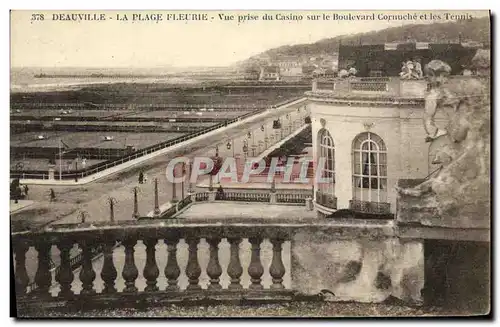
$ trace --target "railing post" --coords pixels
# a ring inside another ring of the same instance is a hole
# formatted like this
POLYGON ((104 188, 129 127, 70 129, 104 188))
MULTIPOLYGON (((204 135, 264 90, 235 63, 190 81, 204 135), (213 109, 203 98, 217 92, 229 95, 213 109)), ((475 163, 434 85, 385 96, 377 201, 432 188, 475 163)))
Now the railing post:
POLYGON ((74 277, 73 271, 71 266, 70 257, 70 251, 73 245, 72 243, 63 241, 57 245, 60 251, 60 255, 61 261, 60 268, 56 276, 56 280, 60 285, 60 291, 59 296, 64 298, 68 298, 73 296, 74 294, 71 287, 74 277))
POLYGON ((210 238, 206 240, 210 246, 210 258, 207 267, 207 274, 210 278, 210 285, 207 287, 210 289, 221 289, 220 281, 220 277, 222 273, 222 269, 219 262, 218 253, 218 246, 220 242, 220 238, 210 238))
POLYGON ((240 262, 239 253, 239 245, 241 242, 241 238, 229 238, 227 239, 230 244, 230 261, 227 270, 228 275, 231 280, 230 284, 228 288, 231 289, 241 289, 242 287, 240 282, 240 278, 243 272, 243 270, 240 262))
POLYGON ((122 276, 125 281, 126 288, 122 292, 129 293, 137 292, 138 289, 135 285, 135 281, 138 276, 138 270, 135 264, 134 255, 134 247, 138 240, 131 238, 127 238, 123 243, 125 247, 125 259, 123 271, 122 276))
POLYGON ((163 241, 167 244, 167 248, 168 254, 167 263, 164 270, 165 275, 167 279, 168 285, 166 289, 168 291, 176 291, 179 289, 177 284, 178 284, 177 280, 180 274, 180 269, 177 262, 177 248, 178 238, 172 239, 166 239, 163 241))
POLYGON ((199 282, 199 277, 201 274, 201 269, 198 260, 197 254, 199 238, 194 237, 190 237, 185 240, 189 244, 188 252, 189 250, 188 261, 186 268, 186 276, 188 277, 189 283, 187 290, 197 290, 201 289, 199 282))
POLYGON ((35 281, 37 286, 36 293, 40 295, 47 296, 49 295, 49 289, 52 283, 52 276, 50 270, 50 256, 51 244, 44 242, 40 242, 35 245, 35 247, 38 252, 38 266, 37 271, 35 277, 35 281))
POLYGON ((248 268, 248 273, 251 278, 251 282, 250 289, 262 289, 263 287, 261 283, 261 278, 264 272, 260 257, 260 245, 262 241, 260 238, 255 237, 253 238, 249 238, 249 242, 251 243, 252 251, 250 264, 248 268))
POLYGON ((106 240, 104 246, 104 260, 102 269, 101 273, 101 277, 104 282, 104 286, 103 293, 107 294, 116 293, 115 282, 117 275, 117 271, 114 264, 113 259, 113 249, 116 242, 114 241, 106 240))
POLYGON ((282 283, 283 281, 283 277, 285 273, 285 268, 282 259, 282 248, 283 240, 279 239, 272 239, 271 242, 273 246, 273 255, 271 264, 269 270, 273 283, 270 288, 279 289, 283 289, 284 287, 282 283))
POLYGON ((92 294, 96 292, 93 288, 93 283, 95 279, 96 275, 93 269, 92 262, 92 258, 91 245, 85 241, 79 244, 82 250, 83 259, 82 264, 82 268, 79 275, 80 279, 82 283, 82 288, 81 293, 82 295, 87 294, 92 294))
POLYGON ((15 245, 16 260, 15 281, 16 295, 19 296, 26 294, 28 283, 29 285, 29 279, 26 268, 26 252, 28 251, 29 247, 27 243, 22 241, 15 245))
POLYGON ((157 238, 147 238, 143 241, 146 246, 146 264, 144 268, 143 275, 147 281, 146 283, 147 285, 144 291, 151 292, 158 291, 157 280, 159 273, 159 269, 156 262, 155 253, 155 247, 157 243, 157 238))

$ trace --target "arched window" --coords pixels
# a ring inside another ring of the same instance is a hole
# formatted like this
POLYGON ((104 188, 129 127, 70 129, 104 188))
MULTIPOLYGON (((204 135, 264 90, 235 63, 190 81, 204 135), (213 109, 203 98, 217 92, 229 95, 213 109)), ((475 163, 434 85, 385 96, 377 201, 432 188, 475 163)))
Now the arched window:
POLYGON ((334 195, 335 173, 335 154, 334 143, 332 138, 330 134, 326 129, 322 129, 319 133, 318 137, 319 139, 319 157, 325 159, 320 163, 324 163, 323 167, 319 167, 322 171, 323 179, 330 181, 327 183, 322 182, 318 186, 319 191, 325 194, 334 195))
POLYGON ((387 202, 387 150, 384 142, 378 135, 368 132, 357 135, 353 143, 353 200, 368 202, 387 202))

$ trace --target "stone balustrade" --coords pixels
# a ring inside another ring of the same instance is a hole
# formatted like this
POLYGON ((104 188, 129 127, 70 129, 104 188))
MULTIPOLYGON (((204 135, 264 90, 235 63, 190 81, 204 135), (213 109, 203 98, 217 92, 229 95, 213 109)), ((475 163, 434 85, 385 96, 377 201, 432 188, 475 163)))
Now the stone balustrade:
MULTIPOLYGON (((309 96, 315 96, 352 97, 372 96, 395 99, 398 98, 407 100, 411 99, 423 101, 426 91, 428 87, 426 79, 415 79, 417 80, 402 79, 398 77, 361 77, 359 78, 348 78, 318 79, 313 81, 312 88, 312 92, 305 92, 309 96)), ((472 77, 462 76, 452 76, 450 80, 454 82, 472 77)))
POLYGON ((25 309, 48 308, 70 305, 102 308, 114 305, 118 307, 137 306, 139 301, 147 301, 148 305, 202 298, 227 299, 289 299, 290 293, 282 283, 285 272, 282 256, 282 244, 290 239, 292 229, 269 225, 247 225, 235 224, 227 226, 208 224, 171 224, 143 221, 132 223, 91 225, 83 224, 70 227, 66 226, 42 232, 13 234, 12 240, 15 256, 15 278, 18 306, 25 309), (220 279, 223 272, 219 260, 219 244, 224 238, 230 245, 229 263, 226 272, 231 281, 226 289, 221 286, 220 279), (181 239, 188 245, 188 256, 185 274, 188 280, 188 286, 184 289, 179 288, 179 277, 181 273, 177 251, 181 239), (209 276, 209 283, 202 288, 200 281, 202 270, 198 258, 198 246, 203 238, 209 245, 209 261, 204 272, 209 276), (30 281, 26 268, 26 253, 30 247, 34 247, 38 253, 38 265, 34 279, 36 287, 28 288, 30 281), (139 240, 145 247, 145 265, 141 275, 147 280, 144 290, 140 291, 136 284, 140 272, 136 263, 137 254, 134 253, 139 240), (77 276, 81 282, 81 289, 78 295, 72 288, 75 276, 74 259, 70 258, 70 250, 76 242, 81 250, 81 268, 77 276), (116 288, 117 273, 115 248, 120 242, 124 249, 122 276, 125 285, 121 293, 116 288), (101 291, 97 292, 95 285, 96 271, 92 261, 95 254, 94 248, 103 248, 103 261, 100 276, 104 284, 101 291), (55 275, 55 281, 59 286, 60 291, 53 297, 53 275, 50 269, 51 250, 54 244, 60 251, 60 266, 55 275), (264 267, 261 261, 260 247, 264 239, 272 244, 272 259, 269 267, 264 267), (240 261, 240 244, 244 238, 251 244, 251 257, 248 267, 243 267, 240 261), (166 244, 166 253, 161 254, 168 258, 165 267, 160 273, 156 251, 160 242, 166 244), (251 282, 248 288, 243 287, 240 279, 243 273, 243 269, 247 270, 251 282), (262 279, 265 270, 270 274, 272 281, 270 288, 263 288, 262 279), (165 289, 159 290, 158 281, 163 276, 167 281, 165 289))
POLYGON ((382 202, 363 201, 357 200, 350 200, 349 203, 350 210, 354 212, 374 214, 391 214, 390 207, 390 203, 382 202))
POLYGON ((323 222, 304 222, 268 221, 260 223, 233 220, 224 224, 210 223, 146 220, 55 226, 44 231, 13 233, 12 238, 14 257, 17 307, 21 315, 39 315, 63 307, 64 311, 119 308, 146 308, 174 303, 181 304, 255 301, 262 303, 268 301, 289 301, 304 295, 316 296, 322 289, 328 289, 337 295, 336 300, 382 301, 391 295, 410 301, 418 301, 422 285, 421 264, 422 249, 419 240, 399 242, 392 222, 362 223, 355 221, 323 222), (33 289, 28 288, 30 281, 27 270, 27 252, 37 250, 35 282, 37 287, 33 289), (75 243, 81 250, 81 269, 75 271, 69 254, 75 243), (54 246, 59 249, 60 267, 55 275, 49 268, 54 246), (96 265, 92 248, 102 247, 103 254, 96 265), (75 284, 75 278, 81 282, 80 291, 75 284), (401 264, 405 267, 407 273, 401 274, 401 264), (394 251, 395 246, 402 250, 394 251))

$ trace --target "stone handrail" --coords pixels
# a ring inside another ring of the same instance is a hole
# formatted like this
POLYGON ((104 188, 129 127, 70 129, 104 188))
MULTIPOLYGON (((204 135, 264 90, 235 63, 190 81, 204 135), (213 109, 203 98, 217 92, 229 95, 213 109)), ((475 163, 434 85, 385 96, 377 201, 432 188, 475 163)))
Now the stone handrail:
POLYGON ((276 197, 278 203, 288 203, 305 204, 306 200, 311 197, 311 195, 302 193, 292 194, 294 193, 278 193, 277 192, 276 197))
POLYGON ((374 214, 390 214, 390 203, 382 202, 361 201, 359 200, 350 200, 349 202, 349 206, 352 211, 356 212, 374 214))
POLYGON ((218 199, 216 195, 216 200, 234 201, 257 202, 268 202, 270 201, 270 197, 269 193, 256 193, 234 192, 224 192, 223 195, 222 193, 218 199))
POLYGON ((15 255, 15 279, 18 310, 33 310, 76 307, 82 310, 96 308, 152 306, 201 299, 264 300, 289 299, 294 287, 301 280, 293 280, 290 290, 283 286, 283 277, 286 273, 282 255, 283 242, 291 241, 296 233, 323 233, 347 240, 359 237, 371 239, 380 239, 394 236, 392 226, 382 225, 369 228, 365 225, 353 224, 283 223, 276 220, 260 223, 227 223, 223 224, 203 223, 178 223, 174 221, 152 221, 84 224, 63 226, 44 231, 12 233, 12 243, 15 255), (76 295, 71 287, 75 277, 69 252, 76 242, 82 250, 82 265, 78 276, 82 284, 82 291, 76 295), (218 255, 218 247, 222 239, 227 239, 230 246, 229 263, 226 270, 231 282, 227 288, 223 288, 220 282, 222 271, 218 255), (136 283, 139 273, 134 257, 134 248, 139 240, 145 245, 146 263, 142 273, 147 285, 143 292, 137 288, 136 283), (114 248, 119 241, 124 246, 125 254, 122 275, 125 285, 123 292, 118 292, 115 286, 117 271, 113 259, 114 248), (186 289, 179 288, 179 277, 181 273, 177 257, 177 247, 181 238, 188 244, 188 257, 185 272, 189 282, 186 289), (200 284, 201 267, 198 258, 198 244, 203 238, 209 245, 210 258, 205 271, 210 280, 205 290, 200 284), (38 251, 38 265, 35 277, 37 287, 33 290, 28 290, 29 279, 26 269, 26 253, 32 245, 38 251), (61 261, 60 268, 55 278, 61 289, 56 296, 51 295, 52 279, 50 265, 51 249, 54 244, 59 248, 61 261), (102 270, 100 276, 104 284, 102 292, 96 292, 96 273, 92 264, 92 248, 102 246, 104 250, 102 270), (155 254, 157 242, 165 242, 167 249, 167 264, 160 273, 155 254), (260 246, 265 239, 272 243, 272 259, 269 267, 262 266, 260 246), (246 238, 251 245, 249 267, 243 267, 240 260, 241 252, 239 244, 246 238), (262 287, 262 277, 266 270, 273 279, 269 289, 262 287), (243 269, 247 269, 251 284, 247 289, 243 287, 241 281, 243 269), (167 282, 166 289, 159 290, 158 279, 164 277, 167 282))
POLYGON ((194 294, 202 297, 209 296, 232 298, 268 298, 274 294, 281 295, 285 289, 282 282, 285 271, 281 255, 283 242, 289 240, 292 229, 273 225, 256 225, 234 224, 230 225, 196 224, 189 225, 171 224, 166 227, 164 223, 143 224, 91 227, 64 228, 38 233, 13 234, 13 244, 15 255, 16 279, 16 292, 20 308, 49 307, 62 303, 91 306, 100 304, 124 306, 137 304, 135 295, 153 302, 178 301, 191 298, 194 294), (264 289, 262 285, 262 276, 264 272, 260 257, 260 246, 265 238, 273 244, 273 256, 269 272, 272 278, 271 289, 264 289), (197 257, 198 244, 203 237, 210 246, 210 258, 206 271, 210 279, 207 291, 202 289, 198 280, 202 271, 197 257), (139 291, 135 284, 139 273, 134 260, 134 247, 140 239, 146 245, 146 264, 143 271, 147 286, 143 292, 139 291), (228 289, 223 289, 220 283, 222 272, 218 256, 218 248, 220 241, 225 238, 230 244, 230 260, 227 271, 231 281, 228 289), (82 248, 82 265, 79 275, 83 287, 79 295, 75 294, 71 288, 74 277, 72 261, 68 255, 75 242, 82 248), (248 289, 243 288, 240 280, 243 270, 240 260, 239 243, 245 238, 251 243, 251 261, 247 269, 252 282, 248 289), (189 284, 186 290, 180 290, 178 283, 180 271, 176 253, 178 243, 182 238, 188 245, 188 261, 185 271, 189 284), (115 286, 117 272, 113 259, 113 249, 119 241, 125 248, 125 256, 122 276, 125 281, 124 293, 117 293, 115 286), (158 242, 164 242, 167 246, 168 259, 165 269, 161 273, 167 280, 168 285, 165 290, 158 290, 157 282, 160 272, 155 257, 155 247, 158 242), (101 293, 96 293, 94 282, 96 277, 92 262, 93 253, 91 249, 100 246, 104 247, 104 260, 101 276, 105 286, 101 293), (28 290, 29 280, 25 267, 26 253, 30 246, 34 246, 38 252, 38 266, 35 278, 36 288, 28 290), (60 248, 61 264, 55 278, 60 287, 60 291, 56 297, 51 296, 52 276, 50 269, 50 255, 52 244, 60 248))
MULTIPOLYGON (((347 78, 319 79, 312 81, 312 92, 306 92, 307 95, 320 95, 334 97, 353 97, 357 98, 368 97, 379 97, 397 99, 412 99, 423 100, 426 91, 428 87, 428 81, 425 79, 404 79, 397 77, 382 77, 362 78, 347 78)), ((450 77, 450 80, 460 80, 474 78, 473 77, 457 75, 450 77)))

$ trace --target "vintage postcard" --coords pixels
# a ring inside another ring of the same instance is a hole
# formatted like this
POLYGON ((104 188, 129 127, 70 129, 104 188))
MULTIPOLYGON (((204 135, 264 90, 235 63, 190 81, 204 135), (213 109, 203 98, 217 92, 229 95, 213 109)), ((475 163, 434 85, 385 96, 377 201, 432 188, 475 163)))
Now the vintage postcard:
POLYGON ((13 317, 354 317, 488 316, 491 309, 490 257, 491 19, 489 11, 110 11, 43 11, 13 10, 11 14, 10 131, 10 198, 12 291, 15 296, 13 317))

